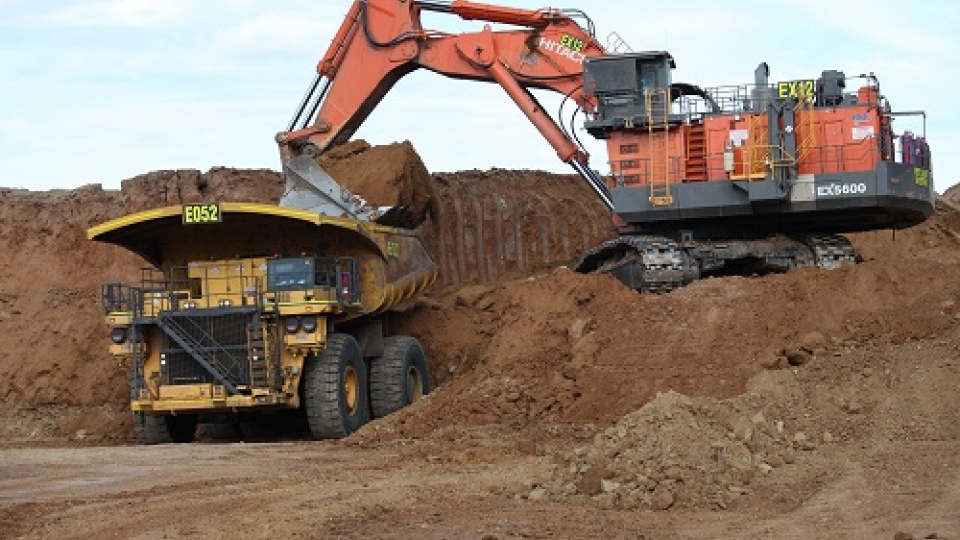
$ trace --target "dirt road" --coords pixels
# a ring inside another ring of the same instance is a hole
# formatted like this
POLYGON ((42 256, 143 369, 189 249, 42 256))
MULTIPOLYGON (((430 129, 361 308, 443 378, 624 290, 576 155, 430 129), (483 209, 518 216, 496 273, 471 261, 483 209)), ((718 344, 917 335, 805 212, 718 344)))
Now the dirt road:
POLYGON ((103 540, 113 538, 155 540, 179 538, 214 539, 496 539, 557 538, 668 539, 681 538, 806 539, 827 536, 837 539, 893 539, 897 532, 912 533, 919 538, 935 532, 939 538, 960 538, 960 465, 955 442, 903 444, 893 452, 866 449, 865 456, 827 479, 815 496, 788 510, 776 501, 742 509, 666 513, 602 509, 590 504, 569 504, 527 498, 536 479, 549 476, 551 458, 526 455, 499 441, 496 431, 471 433, 468 439, 439 447, 435 442, 395 442, 366 447, 350 443, 198 444, 184 446, 9 449, 0 452, 0 539, 103 540), (912 474, 904 474, 902 458, 910 457, 912 474))

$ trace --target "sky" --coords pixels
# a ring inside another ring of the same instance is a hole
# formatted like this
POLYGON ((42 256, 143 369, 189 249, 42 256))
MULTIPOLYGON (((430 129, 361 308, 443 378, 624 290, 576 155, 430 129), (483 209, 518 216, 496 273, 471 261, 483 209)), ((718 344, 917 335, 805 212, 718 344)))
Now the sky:
MULTIPOLYGON (((286 127, 352 0, 101 0, 0 0, 0 186, 44 190, 97 184, 116 190, 123 179, 158 169, 208 169, 214 166, 281 169, 274 135, 286 127)), ((960 2, 940 0, 907 3, 884 0, 747 0, 741 1, 689 0, 677 5, 626 0, 568 0, 554 4, 538 0, 509 0, 491 3, 524 8, 557 7, 583 9, 594 19, 601 43, 615 31, 635 50, 670 50, 677 62, 673 80, 707 87, 751 83, 758 63, 769 63, 772 82, 816 78, 825 69, 843 70, 848 76, 873 72, 895 111, 924 110, 938 192, 960 181, 960 157, 952 150, 960 145, 960 110, 952 91, 960 86, 960 2)), ((500 88, 490 84, 449 80, 424 70, 401 80, 355 135, 377 145, 410 139, 432 172, 498 168, 571 172, 500 88)), ((425 19, 425 27, 452 32, 480 31, 483 24, 435 14, 425 19)), ((594 168, 606 173, 605 148, 582 132, 594 168)), ((921 119, 899 118, 894 130, 923 132, 921 119)), ((539 93, 547 111, 559 109, 560 97, 539 93)))

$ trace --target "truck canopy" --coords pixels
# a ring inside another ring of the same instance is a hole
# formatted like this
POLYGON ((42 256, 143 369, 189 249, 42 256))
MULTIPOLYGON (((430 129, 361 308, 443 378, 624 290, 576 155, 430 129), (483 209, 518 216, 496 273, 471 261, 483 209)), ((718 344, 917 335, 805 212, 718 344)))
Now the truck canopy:
POLYGON ((304 211, 268 205, 247 203, 199 203, 172 206, 145 211, 122 217, 88 229, 88 239, 117 245, 139 255, 151 264, 159 268, 200 260, 279 255, 284 256, 297 255, 302 252, 317 252, 325 244, 338 243, 346 240, 358 242, 386 259, 386 246, 381 246, 370 228, 379 226, 348 219, 334 218, 304 211))

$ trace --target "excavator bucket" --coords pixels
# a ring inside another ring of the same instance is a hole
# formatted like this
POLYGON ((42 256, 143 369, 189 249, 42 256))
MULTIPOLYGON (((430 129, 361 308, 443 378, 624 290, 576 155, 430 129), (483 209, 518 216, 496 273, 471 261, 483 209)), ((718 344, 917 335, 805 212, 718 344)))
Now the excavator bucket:
POLYGON ((366 221, 374 221, 389 211, 389 207, 377 207, 369 205, 363 198, 353 194, 337 182, 310 156, 300 155, 284 163, 285 188, 279 206, 293 208, 333 217, 342 217, 366 221))
POLYGON ((300 155, 286 162, 283 167, 286 185, 279 205, 333 217, 345 217, 392 227, 415 229, 424 222, 431 197, 424 185, 429 182, 429 174, 408 143, 377 148, 367 155, 368 144, 362 142, 347 148, 357 148, 356 152, 346 151, 346 157, 324 157, 319 161, 334 168, 334 176, 330 174, 318 160, 306 155, 300 155), (367 197, 375 197, 386 204, 373 204, 367 197), (381 150, 397 149, 384 156, 381 150), (340 181, 333 179, 335 174, 340 181))

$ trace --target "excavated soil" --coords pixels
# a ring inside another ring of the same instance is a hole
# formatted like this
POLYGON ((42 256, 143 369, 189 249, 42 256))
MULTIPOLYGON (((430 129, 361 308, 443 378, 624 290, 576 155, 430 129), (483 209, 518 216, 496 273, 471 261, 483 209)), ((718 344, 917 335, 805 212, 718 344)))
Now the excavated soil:
POLYGON ((362 140, 356 140, 334 148, 322 155, 320 159, 321 166, 341 185, 353 194, 361 197, 368 205, 376 207, 405 207, 415 224, 420 224, 429 216, 435 214, 436 193, 428 171, 409 141, 374 147, 362 140))
POLYGON ((605 275, 580 275, 566 268, 583 251, 610 236, 609 218, 576 178, 531 171, 474 171, 427 175, 410 144, 373 148, 357 142, 331 157, 324 167, 352 190, 373 178, 393 178, 381 204, 395 204, 404 186, 419 185, 416 198, 402 201, 426 212, 421 234, 441 266, 441 283, 409 310, 391 316, 391 329, 418 337, 427 350, 435 392, 399 413, 372 423, 345 441, 138 447, 131 444, 124 369, 110 363, 97 300, 101 282, 135 278, 141 262, 118 249, 85 241, 85 228, 137 209, 196 200, 277 201, 283 181, 272 171, 167 171, 130 179, 116 193, 93 186, 63 192, 0 191, 0 330, 0 528, 0 538, 293 538, 805 538, 826 533, 837 538, 960 538, 960 189, 946 192, 933 219, 908 231, 867 233, 851 237, 864 262, 834 271, 806 269, 779 276, 709 278, 664 296, 640 295, 605 275))

